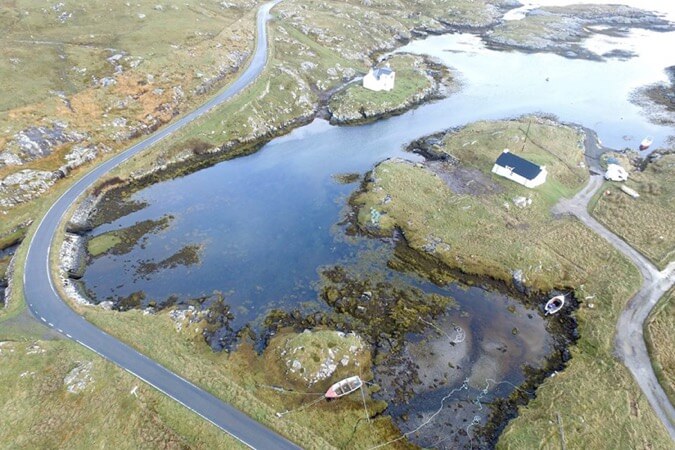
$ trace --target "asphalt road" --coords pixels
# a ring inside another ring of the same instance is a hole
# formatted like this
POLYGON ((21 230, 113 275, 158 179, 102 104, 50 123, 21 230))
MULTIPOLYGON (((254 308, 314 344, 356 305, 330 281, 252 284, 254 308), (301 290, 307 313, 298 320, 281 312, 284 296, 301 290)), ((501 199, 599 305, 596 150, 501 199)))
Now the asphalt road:
POLYGON ((251 448, 264 449, 298 449, 294 444, 217 398, 175 374, 99 329, 74 312, 60 297, 54 287, 49 268, 49 258, 51 243, 67 210, 84 191, 114 167, 180 129, 216 106, 233 97, 256 79, 262 71, 266 63, 268 46, 266 25, 271 8, 282 0, 276 0, 262 6, 257 15, 257 42, 255 51, 248 67, 234 83, 221 93, 200 107, 113 158, 101 164, 77 182, 57 200, 40 223, 30 244, 26 262, 24 281, 25 297, 32 314, 47 325, 116 364, 180 403, 251 448))
MULTIPOLYGON (((602 187, 603 179, 602 175, 592 175, 587 185, 574 198, 562 201, 554 207, 553 213, 565 213, 575 215, 578 219, 605 239, 634 263, 640 271, 643 278, 643 283, 640 289, 626 305, 618 321, 615 339, 615 353, 623 362, 630 371, 655 412, 669 433, 671 438, 675 441, 675 410, 657 379, 650 360, 643 334, 644 324, 650 312, 657 302, 675 284, 675 262, 668 265, 665 270, 660 271, 641 254, 619 237, 608 230, 588 213, 588 205, 596 191, 602 187)), ((597 169, 591 160, 588 167, 597 169)))

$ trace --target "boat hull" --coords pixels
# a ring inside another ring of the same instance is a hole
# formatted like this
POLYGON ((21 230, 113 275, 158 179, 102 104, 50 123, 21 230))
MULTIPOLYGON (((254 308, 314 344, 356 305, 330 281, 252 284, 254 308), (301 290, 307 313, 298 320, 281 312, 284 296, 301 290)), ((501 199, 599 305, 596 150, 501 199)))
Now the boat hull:
POLYGON ((329 388, 325 394, 326 399, 333 399, 348 395, 362 387, 362 381, 359 376, 354 376, 342 380, 334 384, 329 388))
POLYGON ((649 148, 653 141, 652 138, 648 138, 650 137, 643 139, 640 144, 639 147, 640 150, 645 150, 649 148))

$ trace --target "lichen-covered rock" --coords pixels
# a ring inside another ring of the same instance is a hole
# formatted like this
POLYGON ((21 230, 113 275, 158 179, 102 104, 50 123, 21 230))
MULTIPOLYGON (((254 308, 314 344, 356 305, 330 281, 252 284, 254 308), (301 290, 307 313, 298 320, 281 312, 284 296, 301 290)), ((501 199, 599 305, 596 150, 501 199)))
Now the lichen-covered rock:
POLYGON ((84 245, 85 239, 81 236, 71 233, 65 233, 63 243, 60 252, 60 267, 62 271, 72 278, 78 279, 81 278, 86 267, 86 254, 84 245))
POLYGON ((13 139, 8 143, 7 148, 3 154, 7 153, 14 155, 13 159, 7 156, 2 158, 4 161, 16 164, 17 161, 25 162, 35 160, 49 155, 58 147, 64 144, 81 142, 87 138, 87 135, 74 130, 69 130, 66 124, 55 122, 52 126, 48 127, 42 126, 36 126, 27 128, 14 135, 13 139))
POLYGON ((72 394, 78 394, 86 389, 94 380, 91 374, 93 363, 91 360, 86 362, 78 362, 77 366, 72 369, 66 376, 64 379, 64 384, 68 392, 72 394))
POLYGON ((25 169, 9 175, 0 181, 0 207, 7 208, 11 208, 19 204, 32 200, 48 190, 56 181, 59 177, 55 173, 46 171, 41 171, 30 169, 25 169))
POLYGON ((99 198, 93 195, 89 195, 81 201, 72 215, 66 225, 66 231, 70 233, 81 234, 92 229, 91 217, 95 213, 96 205, 98 204, 99 198))
POLYGON ((366 346, 362 339, 356 334, 325 330, 315 331, 306 330, 302 333, 294 334, 289 337, 280 337, 284 342, 275 350, 285 366, 287 374, 292 378, 298 379, 309 386, 332 377, 338 368, 345 368, 358 371, 366 352, 366 346))

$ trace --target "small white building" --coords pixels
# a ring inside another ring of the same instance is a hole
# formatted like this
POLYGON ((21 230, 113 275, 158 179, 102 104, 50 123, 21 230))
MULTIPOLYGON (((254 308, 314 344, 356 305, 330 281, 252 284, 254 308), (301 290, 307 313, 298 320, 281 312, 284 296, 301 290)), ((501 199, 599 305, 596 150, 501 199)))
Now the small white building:
POLYGON ((529 188, 533 188, 546 182, 547 171, 545 166, 539 166, 512 153, 506 148, 496 161, 492 169, 492 173, 505 177, 529 188))
POLYGON ((626 170, 621 166, 617 164, 608 164, 607 169, 605 173, 605 179, 613 181, 626 181, 628 178, 628 174, 626 170))
POLYGON ((363 87, 375 91, 389 91, 393 89, 395 84, 395 71, 388 67, 384 67, 380 68, 371 68, 367 75, 364 76, 363 81, 363 87))

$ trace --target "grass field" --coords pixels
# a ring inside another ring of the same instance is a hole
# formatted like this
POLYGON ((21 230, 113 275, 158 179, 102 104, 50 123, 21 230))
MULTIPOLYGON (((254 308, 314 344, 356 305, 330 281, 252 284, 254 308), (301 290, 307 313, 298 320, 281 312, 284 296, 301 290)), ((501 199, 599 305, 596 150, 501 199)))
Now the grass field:
MULTIPOLYGON (((101 78, 114 75, 115 65, 106 59, 116 54, 124 53, 119 65, 136 66, 141 74, 167 78, 179 83, 196 78, 196 72, 204 72, 204 76, 212 75, 227 58, 229 52, 235 45, 235 24, 254 7, 255 2, 232 2, 236 7, 225 8, 216 3, 184 2, 179 5, 158 6, 156 2, 141 0, 129 4, 119 0, 108 1, 94 0, 85 5, 51 4, 33 0, 20 0, 3 3, 0 18, 3 34, 0 49, 0 76, 3 80, 3 87, 15 94, 0 99, 0 111, 4 112, 47 101, 58 91, 70 96, 92 87, 92 77, 101 78)), ((251 27, 246 34, 238 37, 245 42, 251 42, 251 27)))
POLYGON ((423 58, 411 55, 395 55, 386 61, 396 75, 395 87, 389 92, 377 92, 364 88, 361 83, 352 84, 348 88, 332 97, 329 103, 329 109, 334 118, 340 121, 355 121, 370 118, 376 118, 380 115, 404 109, 412 105, 427 92, 433 89, 434 81, 426 73, 426 65, 423 58))
POLYGON ((32 340, 0 341, 0 375, 4 381, 0 394, 0 410, 4 426, 0 428, 0 442, 17 449, 51 448, 73 449, 92 448, 106 448, 127 449, 150 448, 181 449, 246 448, 220 430, 136 378, 74 343, 67 341, 32 340), (85 370, 69 384, 66 378, 77 366, 85 370), (67 391, 81 381, 85 383, 82 391, 75 393, 67 391))
POLYGON ((376 182, 369 185, 367 192, 356 197, 354 203, 359 206, 359 222, 379 234, 389 235, 395 227, 401 227, 411 247, 420 250, 438 238, 450 247, 438 247, 435 256, 452 266, 459 265, 467 272, 490 276, 509 282, 513 270, 522 269, 531 286, 542 291, 586 281, 589 266, 580 258, 576 260, 555 242, 566 232, 566 222, 553 219, 548 211, 561 196, 570 196, 585 183, 588 174, 579 164, 583 159, 580 134, 575 130, 532 118, 527 141, 524 137, 530 122, 528 118, 521 121, 479 122, 450 135, 443 142, 442 151, 456 157, 469 172, 463 175, 455 172, 436 174, 426 168, 407 163, 385 162, 376 168, 373 175, 376 182), (489 173, 494 161, 504 148, 509 148, 520 156, 547 167, 549 174, 547 183, 534 191, 489 173), (520 196, 532 199, 532 204, 524 209, 515 205, 513 199, 520 196), (372 209, 382 214, 379 224, 374 227, 371 220, 372 209), (471 250, 464 248, 465 242, 472 242, 471 250), (452 177, 470 177, 470 182, 452 177), (456 194, 449 185, 455 185, 456 194))
POLYGON ((671 290, 662 298, 649 317, 645 326, 645 336, 652 361, 653 366, 661 385, 667 394, 672 404, 675 404, 675 351, 671 345, 675 340, 675 290, 671 290))
MULTIPOLYGON (((629 180, 624 184, 634 189, 641 195, 635 200, 619 190, 620 183, 607 182, 603 188, 604 194, 597 197, 596 201, 588 207, 594 217, 609 229, 618 235, 653 262, 656 266, 662 269, 675 258, 675 209, 672 204, 675 197, 675 154, 666 154, 654 162, 647 165, 644 171, 630 170, 629 180)), ((625 168, 630 166, 624 161, 625 168)))
POLYGON ((536 398, 523 408, 501 436, 498 448, 561 448, 560 427, 564 431, 566 448, 669 448, 670 439, 626 369, 613 355, 614 326, 625 303, 642 283, 637 269, 605 241, 574 219, 552 217, 548 209, 560 198, 572 196, 585 182, 587 174, 577 165, 582 159, 579 134, 574 130, 544 122, 531 124, 529 135, 536 145, 523 141, 529 119, 509 122, 480 122, 446 136, 439 150, 458 158, 458 166, 441 170, 432 165, 418 166, 404 162, 388 161, 376 166, 364 192, 353 198, 359 210, 359 223, 375 234, 387 234, 395 227, 400 228, 413 249, 430 252, 429 242, 435 243, 432 255, 444 264, 473 273, 491 275, 510 282, 513 269, 523 269, 527 285, 545 291, 555 287, 574 290, 576 297, 583 302, 576 314, 581 338, 571 350, 572 358, 566 369, 539 387, 536 398), (490 173, 493 162, 505 146, 531 160, 547 166, 550 174, 545 185, 531 190, 490 173), (522 209, 512 204, 515 196, 532 197, 532 205, 522 209), (474 181, 469 184, 456 182, 457 170, 467 170, 474 181), (378 226, 373 223, 371 208, 381 214, 378 226))

